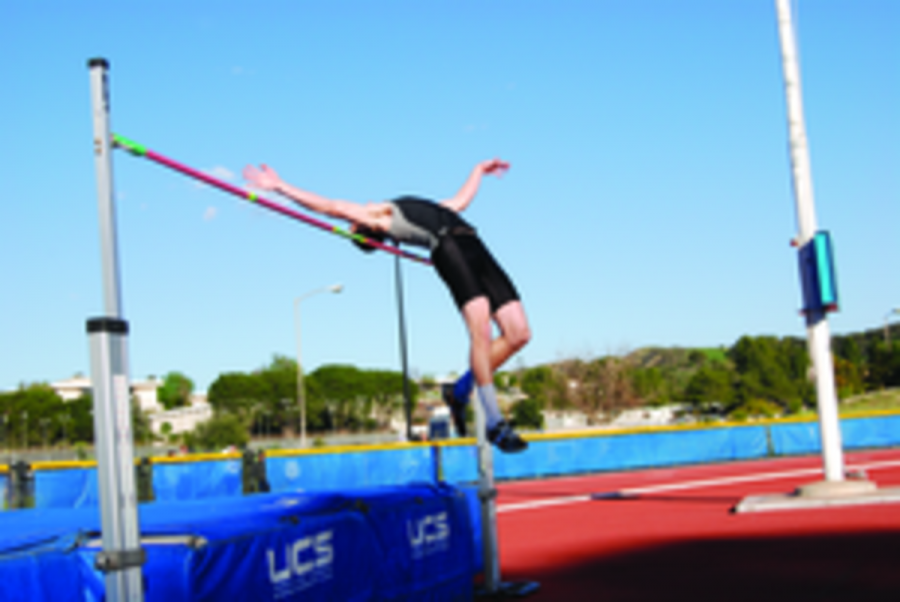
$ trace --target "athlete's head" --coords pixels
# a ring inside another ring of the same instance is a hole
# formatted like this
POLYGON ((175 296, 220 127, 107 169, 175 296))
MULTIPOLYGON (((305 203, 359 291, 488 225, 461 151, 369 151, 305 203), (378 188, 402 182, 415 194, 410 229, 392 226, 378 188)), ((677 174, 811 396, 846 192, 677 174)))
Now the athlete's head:
MULTIPOLYGON (((383 243, 386 238, 385 232, 375 230, 363 225, 356 224, 351 227, 351 231, 355 234, 357 234, 380 243, 383 243)), ((371 252, 377 248, 356 238, 353 238, 353 243, 360 249, 365 252, 371 252)))

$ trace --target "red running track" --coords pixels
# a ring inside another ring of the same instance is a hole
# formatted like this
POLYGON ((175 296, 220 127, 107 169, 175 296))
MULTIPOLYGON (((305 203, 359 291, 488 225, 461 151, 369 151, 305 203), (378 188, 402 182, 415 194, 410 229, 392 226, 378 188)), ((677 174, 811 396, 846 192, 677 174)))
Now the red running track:
MULTIPOLYGON (((734 514, 730 510, 746 496, 790 492, 799 485, 822 480, 820 457, 806 457, 505 483, 499 486, 498 526, 503 581, 539 581, 541 590, 527 599, 536 601, 565 600, 632 601, 642 600, 739 601, 815 600, 820 601, 900 601, 900 503, 837 508, 734 514), (624 491, 627 495, 590 500, 591 493, 624 491)), ((847 454, 847 470, 863 468, 879 488, 900 486, 900 450, 847 454)))

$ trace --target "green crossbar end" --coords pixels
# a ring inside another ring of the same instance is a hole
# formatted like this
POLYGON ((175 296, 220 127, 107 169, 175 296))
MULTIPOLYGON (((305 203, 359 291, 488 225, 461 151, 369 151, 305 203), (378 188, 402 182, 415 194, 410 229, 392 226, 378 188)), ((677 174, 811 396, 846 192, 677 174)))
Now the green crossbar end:
POLYGON ((145 156, 147 153, 147 148, 144 146, 117 134, 113 134, 113 143, 118 146, 137 156, 145 156))
POLYGON ((254 193, 249 191, 247 191, 247 199, 251 201, 251 202, 255 202, 258 200, 258 196, 254 193))
POLYGON ((340 228, 337 226, 333 226, 331 231, 335 234, 339 235, 352 240, 361 240, 359 239, 365 240, 361 236, 340 228))

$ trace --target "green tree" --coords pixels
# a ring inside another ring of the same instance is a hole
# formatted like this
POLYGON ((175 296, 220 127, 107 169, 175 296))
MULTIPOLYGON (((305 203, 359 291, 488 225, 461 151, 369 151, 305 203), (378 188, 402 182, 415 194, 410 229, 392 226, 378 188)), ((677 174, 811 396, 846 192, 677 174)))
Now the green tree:
POLYGON ((133 440, 135 444, 144 444, 151 443, 155 437, 151 427, 150 419, 141 408, 137 398, 133 397, 131 401, 132 427, 133 440))
POLYGON ((670 403, 672 399, 672 385, 662 369, 654 366, 655 367, 641 367, 633 369, 632 373, 633 387, 638 397, 642 400, 644 404, 654 406, 664 405, 670 403))
POLYGON ((185 375, 177 371, 173 371, 165 375, 162 386, 157 390, 157 394, 159 402, 167 411, 175 408, 188 406, 190 403, 190 397, 194 389, 194 384, 192 380, 185 375))
POLYGON ((729 350, 729 357, 734 363, 737 376, 736 383, 735 400, 740 404, 756 399, 766 400, 778 404, 784 408, 793 408, 812 401, 812 388, 806 376, 809 364, 809 359, 805 343, 798 339, 788 339, 780 340, 774 337, 748 337, 744 336, 729 350))
POLYGON ((781 407, 769 401, 760 399, 751 399, 736 406, 731 410, 728 416, 729 420, 736 421, 745 421, 752 418, 773 418, 783 411, 781 407))
POLYGON ((215 414, 210 420, 199 424, 193 432, 185 436, 185 443, 192 449, 208 451, 218 451, 233 445, 239 448, 245 447, 249 441, 249 435, 243 421, 236 415, 224 413, 215 414))
POLYGON ((725 368, 714 365, 704 365, 696 371, 686 387, 685 394, 685 400, 697 405, 714 402, 720 403, 724 406, 729 406, 734 398, 733 374, 725 368))
POLYGON ((529 398, 525 398, 514 404, 512 408, 513 421, 518 427, 536 429, 542 429, 544 425, 544 417, 540 405, 536 400, 529 398))
POLYGON ((836 355, 833 359, 835 376, 835 384, 839 399, 845 399, 864 392, 865 390, 862 366, 842 357, 836 355))
POLYGON ((69 441, 75 442, 92 443, 94 439, 93 400, 92 395, 88 393, 83 395, 76 399, 67 403, 65 408, 67 412, 71 417, 71 421, 68 427, 67 437, 69 441))
MULTIPOLYGON (((384 427, 388 422, 390 417, 402 409, 405 401, 404 396, 404 381, 402 373, 394 371, 380 370, 364 371, 366 394, 371 400, 371 414, 374 418, 378 426, 384 427)), ((410 395, 410 401, 415 407, 419 392, 419 386, 411 380, 408 384, 410 395)))
POLYGON ((871 353, 869 375, 869 383, 871 388, 900 387, 900 341, 893 339, 888 343, 881 340, 871 346, 871 353))
MULTIPOLYGON (((400 372, 380 370, 363 370, 349 365, 325 365, 317 369, 305 379, 307 386, 307 418, 326 428, 356 430, 362 428, 372 428, 386 423, 390 416, 401 408, 404 401, 403 376, 400 372)), ((419 386, 410 379, 408 383, 411 400, 414 406, 419 393, 419 386)), ((311 421, 309 430, 316 430, 311 421)))
POLYGON ((62 426, 56 417, 64 413, 65 403, 46 382, 21 386, 17 391, 0 394, 0 414, 3 418, 6 443, 9 447, 31 447, 46 444, 51 445, 62 438, 62 426))
POLYGON ((566 395, 566 383, 561 375, 557 373, 549 366, 537 366, 526 370, 521 374, 520 385, 521 390, 538 404, 540 408, 549 408, 566 409, 568 401, 566 395))
POLYGON ((327 365, 319 368, 312 373, 307 380, 311 381, 312 386, 310 391, 318 403, 314 404, 317 408, 322 408, 327 414, 327 423, 331 429, 355 429, 361 421, 361 414, 360 409, 367 392, 362 371, 353 366, 345 365, 327 365))
POLYGON ((267 366, 253 374, 260 380, 260 391, 259 408, 268 414, 270 421, 269 427, 271 431, 284 433, 290 426, 295 424, 299 415, 299 409, 297 405, 298 367, 296 360, 285 356, 275 355, 267 366))
POLYGON ((223 373, 213 382, 208 391, 208 401, 216 413, 227 413, 234 414, 243 418, 249 420, 253 407, 265 398, 265 384, 258 376, 239 372, 223 373))

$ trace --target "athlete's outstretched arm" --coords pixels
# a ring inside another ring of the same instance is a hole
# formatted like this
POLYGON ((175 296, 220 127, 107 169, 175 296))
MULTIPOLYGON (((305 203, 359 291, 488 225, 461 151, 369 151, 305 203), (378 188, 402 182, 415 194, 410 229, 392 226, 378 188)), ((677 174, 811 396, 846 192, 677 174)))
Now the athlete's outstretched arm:
POLYGON ((509 169, 510 164, 499 159, 491 159, 480 163, 475 166, 467 180, 455 196, 441 202, 441 205, 457 212, 465 210, 472 201, 477 193, 483 176, 492 174, 500 176, 509 169))
POLYGON ((309 191, 298 188, 285 182, 273 169, 266 165, 261 165, 259 169, 254 166, 247 166, 243 172, 244 179, 253 187, 278 193, 288 198, 309 210, 332 217, 346 220, 355 224, 363 224, 372 227, 377 227, 372 221, 372 214, 365 206, 350 201, 331 199, 309 191))

